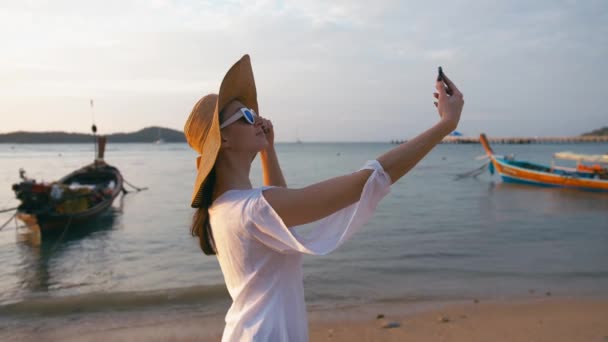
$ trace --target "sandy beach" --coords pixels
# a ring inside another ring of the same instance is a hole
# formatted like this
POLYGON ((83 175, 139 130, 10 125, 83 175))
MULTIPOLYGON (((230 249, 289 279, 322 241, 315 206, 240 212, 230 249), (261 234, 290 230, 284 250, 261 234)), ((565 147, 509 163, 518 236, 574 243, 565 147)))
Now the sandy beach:
MULTIPOLYGON (((368 306, 325 310, 313 310, 309 312, 310 341, 554 341, 608 341, 608 299, 581 299, 544 297, 540 298, 440 303, 387 303, 368 306)), ((41 319, 40 325, 25 329, 17 325, 3 328, 0 332, 1 340, 39 341, 220 341, 223 324, 223 315, 206 315, 194 312, 162 310, 141 312, 88 314, 83 317, 41 319)))

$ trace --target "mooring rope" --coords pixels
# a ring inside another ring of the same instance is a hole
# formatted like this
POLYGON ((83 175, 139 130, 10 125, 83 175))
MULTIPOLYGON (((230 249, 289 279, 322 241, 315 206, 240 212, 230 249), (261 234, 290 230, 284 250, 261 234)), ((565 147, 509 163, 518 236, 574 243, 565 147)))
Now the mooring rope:
POLYGON ((462 173, 456 175, 454 179, 457 180, 470 177, 476 177, 483 173, 485 168, 489 165, 490 161, 489 161, 481 165, 481 166, 469 171, 462 173))
POLYGON ((15 208, 10 208, 2 209, 1 208, 0 213, 3 213, 13 211, 18 209, 18 207, 13 207, 15 208))
POLYGON ((12 219, 16 217, 16 213, 14 214, 1 226, 0 227, 0 231, 1 231, 10 223, 12 219))
POLYGON ((52 249, 51 248, 51 252, 54 252, 58 246, 59 243, 61 242, 71 223, 73 216, 69 216, 69 219, 67 224, 58 240, 55 243, 52 249))
MULTIPOLYGON (((128 185, 134 189, 138 192, 148 190, 148 187, 145 187, 141 188, 134 185, 130 183, 124 179, 123 178, 123 182, 128 185)), ((130 192, 128 191, 123 187, 122 191, 123 190, 126 193, 130 192)))

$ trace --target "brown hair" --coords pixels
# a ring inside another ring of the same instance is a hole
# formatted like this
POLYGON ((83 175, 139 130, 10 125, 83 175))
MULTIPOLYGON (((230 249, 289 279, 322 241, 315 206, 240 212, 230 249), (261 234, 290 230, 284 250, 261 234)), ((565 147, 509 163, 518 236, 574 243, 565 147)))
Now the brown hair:
POLYGON ((191 232, 192 236, 198 236, 200 248, 207 255, 216 255, 217 251, 210 223, 208 209, 212 202, 212 198, 215 182, 215 166, 210 172, 201 190, 202 193, 200 205, 195 212, 192 219, 191 232))

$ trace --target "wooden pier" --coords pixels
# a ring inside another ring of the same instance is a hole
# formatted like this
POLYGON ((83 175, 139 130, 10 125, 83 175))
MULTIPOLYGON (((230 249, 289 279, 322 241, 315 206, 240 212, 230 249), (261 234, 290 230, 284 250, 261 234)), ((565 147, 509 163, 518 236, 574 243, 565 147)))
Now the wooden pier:
MULTIPOLYGON (((493 144, 563 144, 586 143, 608 143, 608 136, 576 136, 574 137, 498 137, 488 138, 489 142, 493 144)), ((479 137, 449 136, 443 139, 441 143, 444 144, 479 144, 479 137)), ((396 144, 400 144, 406 142, 406 140, 392 140, 391 143, 396 144)))

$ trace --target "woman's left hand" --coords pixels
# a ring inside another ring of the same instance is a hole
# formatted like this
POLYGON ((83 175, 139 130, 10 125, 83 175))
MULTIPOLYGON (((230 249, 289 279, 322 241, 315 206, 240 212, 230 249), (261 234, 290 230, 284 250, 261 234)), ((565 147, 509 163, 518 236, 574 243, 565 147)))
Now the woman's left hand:
POLYGON ((266 137, 269 144, 269 145, 273 145, 274 143, 274 132, 273 125, 271 121, 262 117, 259 118, 262 120, 262 129, 265 134, 266 137))

